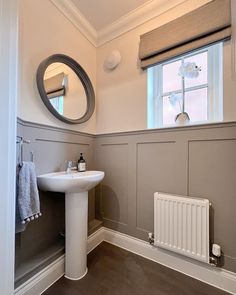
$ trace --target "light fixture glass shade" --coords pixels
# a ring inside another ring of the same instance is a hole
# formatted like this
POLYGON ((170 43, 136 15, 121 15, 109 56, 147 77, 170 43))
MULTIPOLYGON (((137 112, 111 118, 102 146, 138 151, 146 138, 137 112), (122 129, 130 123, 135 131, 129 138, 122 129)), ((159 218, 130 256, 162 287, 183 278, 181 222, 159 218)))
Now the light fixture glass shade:
POLYGON ((121 55, 119 51, 117 50, 113 50, 106 58, 104 62, 104 67, 109 70, 112 70, 116 68, 120 63, 121 59, 121 55))

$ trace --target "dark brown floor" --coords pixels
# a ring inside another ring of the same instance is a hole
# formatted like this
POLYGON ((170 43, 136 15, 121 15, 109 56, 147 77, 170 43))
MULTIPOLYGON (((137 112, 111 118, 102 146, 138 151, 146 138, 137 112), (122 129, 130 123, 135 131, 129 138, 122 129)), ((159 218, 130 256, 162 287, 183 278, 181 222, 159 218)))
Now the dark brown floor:
POLYGON ((89 272, 84 278, 79 281, 73 281, 63 278, 59 280, 52 286, 42 294, 47 295, 132 295, 207 295, 226 295, 227 293, 182 274, 156 263, 110 244, 104 242, 88 255, 88 264, 89 272))

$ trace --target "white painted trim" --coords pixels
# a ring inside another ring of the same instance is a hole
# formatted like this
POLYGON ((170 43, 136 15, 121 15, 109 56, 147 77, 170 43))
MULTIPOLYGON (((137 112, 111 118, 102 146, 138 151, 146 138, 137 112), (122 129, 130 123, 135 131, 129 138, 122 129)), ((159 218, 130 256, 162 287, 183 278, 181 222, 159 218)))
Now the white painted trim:
POLYGON ((98 31, 98 47, 104 44, 133 29, 154 18, 181 4, 188 0, 179 0, 159 1, 155 1, 151 0, 130 12, 109 25, 105 28, 98 31))
POLYGON ((65 259, 64 254, 48 266, 39 272, 16 289, 14 294, 17 295, 38 295, 42 293, 58 280, 60 277, 64 275, 65 267, 65 259))
MULTIPOLYGON (((14 295, 37 295, 41 294, 63 276, 65 272, 65 255, 63 255, 57 259, 49 265, 35 275, 20 286, 16 289, 14 295)), ((88 237, 88 254, 101 243, 104 239, 104 229, 100 228, 94 233, 88 237)))
POLYGON ((83 14, 82 14, 71 0, 51 0, 51 1, 64 15, 84 36, 89 41, 96 47, 97 45, 97 32, 93 27, 87 20, 83 14))
POLYGON ((98 245, 104 241, 105 228, 103 227, 102 227, 88 237, 88 241, 87 252, 89 253, 98 246, 98 245))
POLYGON ((125 15, 120 18, 116 21, 109 25, 105 28, 97 31, 75 5, 72 0, 50 0, 64 15, 94 46, 98 47, 125 33, 146 22, 185 2, 189 0, 170 0, 168 1, 164 0, 160 1, 156 0, 151 0, 142 5, 125 15))
POLYGON ((231 20, 232 24, 231 26, 232 30, 231 43, 231 70, 232 80, 235 81, 236 79, 236 12, 235 14, 236 8, 236 1, 231 0, 231 20))
POLYGON ((0 132, 1 136, 0 153, 0 160, 2 171, 0 179, 0 235, 1 239, 0 246, 0 293, 6 295, 12 295, 14 291, 14 261, 15 223, 15 172, 16 164, 15 160, 16 142, 16 115, 17 93, 17 81, 18 37, 17 1, 13 0, 0 0, 0 62, 1 66, 0 77, 1 100, 0 115, 0 132))
MULTIPOLYGON (((147 77, 148 83, 148 114, 147 112, 148 126, 150 128, 161 128, 171 126, 169 125, 163 125, 163 97, 171 95, 172 93, 177 94, 181 94, 183 90, 179 89, 174 91, 164 92, 162 88, 163 84, 163 66, 178 61, 182 61, 183 64, 185 58, 188 58, 201 53, 207 52, 208 74, 208 83, 185 88, 185 93, 195 90, 206 88, 208 88, 208 113, 206 122, 219 122, 223 120, 223 90, 222 86, 223 82, 223 78, 221 75, 222 71, 223 49, 223 42, 212 45, 205 48, 196 50, 186 54, 180 57, 176 57, 148 69, 148 73, 147 77)), ((192 122, 190 117, 190 124, 197 124, 201 122, 192 122)), ((179 108, 179 113, 181 110, 179 108)))
POLYGON ((212 267, 206 264, 195 261, 162 249, 151 246, 148 242, 105 228, 104 227, 104 241, 112 244, 127 250, 141 256, 158 263, 182 273, 213 286, 228 292, 232 294, 236 294, 236 274, 222 269, 212 267))
MULTIPOLYGON (((206 264, 198 262, 180 255, 151 246, 148 242, 129 236, 125 234, 102 227, 94 233, 88 238, 88 253, 98 246, 103 241, 105 241, 112 244, 148 259, 185 274, 196 279, 213 286, 228 292, 232 294, 236 294, 236 274, 222 269, 212 267, 206 264)), ((64 274, 64 255, 57 259, 57 260, 40 272, 26 282, 15 291, 15 295, 36 295, 40 294, 48 288, 64 274)))
POLYGON ((217 121, 223 121, 223 44, 222 42, 208 47, 208 103, 208 121, 212 122, 217 121))

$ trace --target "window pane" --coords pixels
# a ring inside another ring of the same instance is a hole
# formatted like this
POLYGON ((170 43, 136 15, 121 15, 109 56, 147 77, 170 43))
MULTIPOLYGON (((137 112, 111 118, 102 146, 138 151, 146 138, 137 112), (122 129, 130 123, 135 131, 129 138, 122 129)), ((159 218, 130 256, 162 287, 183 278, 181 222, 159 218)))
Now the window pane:
POLYGON ((57 97, 49 99, 50 102, 54 108, 59 114, 63 115, 63 109, 64 101, 64 97, 62 96, 58 97, 57 97))
POLYGON ((184 63, 189 62, 193 63, 194 62, 197 66, 201 68, 201 71, 199 71, 199 76, 195 78, 190 78, 186 77, 185 80, 185 88, 187 88, 208 83, 207 78, 207 52, 202 52, 204 53, 197 54, 188 58, 186 58, 184 59, 184 63))
POLYGON ((181 77, 178 75, 179 69, 181 65, 181 61, 179 60, 180 61, 173 62, 163 66, 163 93, 175 91, 181 89, 181 77))
POLYGON ((207 120, 207 107, 208 95, 207 88, 191 91, 185 93, 185 110, 188 114, 190 118, 190 122, 204 121, 207 120))
POLYGON ((181 94, 178 94, 176 95, 175 104, 172 98, 172 101, 169 96, 164 96, 163 99, 163 125, 174 125, 175 123, 175 119, 178 113, 179 114, 181 112, 182 106, 181 94))

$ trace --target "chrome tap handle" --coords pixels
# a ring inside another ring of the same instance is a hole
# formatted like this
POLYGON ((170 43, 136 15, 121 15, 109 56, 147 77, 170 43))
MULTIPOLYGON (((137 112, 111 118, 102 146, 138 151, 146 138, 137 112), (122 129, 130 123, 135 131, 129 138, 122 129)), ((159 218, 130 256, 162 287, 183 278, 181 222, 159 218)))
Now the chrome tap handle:
POLYGON ((67 165, 66 171, 67 173, 71 173, 72 170, 77 170, 77 169, 76 165, 74 168, 73 165, 73 161, 69 160, 70 161, 66 161, 67 165))
POLYGON ((71 168, 73 164, 73 161, 69 160, 68 162, 67 160, 67 168, 71 168))

